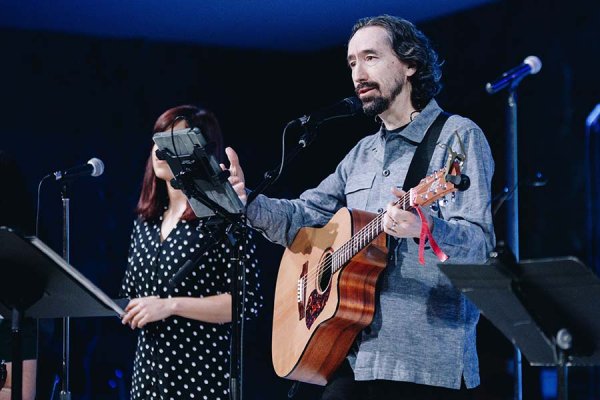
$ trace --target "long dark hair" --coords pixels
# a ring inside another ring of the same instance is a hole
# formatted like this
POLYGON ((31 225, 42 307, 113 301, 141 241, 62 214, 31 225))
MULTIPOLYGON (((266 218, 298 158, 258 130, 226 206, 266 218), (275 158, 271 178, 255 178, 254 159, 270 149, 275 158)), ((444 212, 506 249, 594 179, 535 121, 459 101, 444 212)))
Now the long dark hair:
POLYGON ((412 67, 416 68, 415 74, 408 78, 412 85, 411 100, 416 110, 422 110, 432 98, 436 96, 442 88, 441 79, 441 64, 438 55, 432 47, 428 38, 409 21, 395 16, 385 14, 380 16, 363 18, 357 21, 351 30, 350 40, 359 29, 369 26, 378 26, 384 28, 390 36, 392 47, 400 60, 412 67))
MULTIPOLYGON (((215 115, 209 110, 192 105, 181 105, 169 109, 159 116, 154 125, 153 133, 168 131, 176 123, 181 119, 186 121, 189 127, 198 127, 205 137, 206 141, 214 144, 214 154, 219 162, 223 162, 223 140, 220 125, 215 115)), ((164 208, 168 205, 168 195, 166 182, 155 175, 152 162, 152 154, 150 154, 147 161, 139 200, 136 208, 136 212, 141 219, 145 221, 156 219, 164 212, 164 208)), ((192 220, 197 218, 188 203, 186 209, 181 218, 185 220, 192 220)))

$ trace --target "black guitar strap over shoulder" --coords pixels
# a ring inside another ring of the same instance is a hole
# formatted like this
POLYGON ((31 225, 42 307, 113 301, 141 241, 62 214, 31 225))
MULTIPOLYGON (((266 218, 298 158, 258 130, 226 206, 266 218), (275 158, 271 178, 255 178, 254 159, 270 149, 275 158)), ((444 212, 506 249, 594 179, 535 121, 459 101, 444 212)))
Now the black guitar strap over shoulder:
POLYGON ((452 114, 445 112, 441 112, 436 118, 427 131, 419 145, 418 145, 408 170, 403 186, 403 190, 407 192, 412 188, 418 185, 421 179, 425 177, 435 148, 442 129, 446 121, 452 114))

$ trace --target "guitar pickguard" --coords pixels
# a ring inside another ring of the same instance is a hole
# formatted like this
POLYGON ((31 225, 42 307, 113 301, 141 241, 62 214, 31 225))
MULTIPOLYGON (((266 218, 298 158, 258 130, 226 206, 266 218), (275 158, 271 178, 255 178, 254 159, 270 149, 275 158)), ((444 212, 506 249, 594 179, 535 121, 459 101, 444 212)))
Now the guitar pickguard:
POLYGON ((331 285, 329 285, 324 293, 319 293, 316 289, 312 291, 309 297, 306 307, 306 325, 309 330, 318 316, 319 316, 328 300, 330 292, 331 285))

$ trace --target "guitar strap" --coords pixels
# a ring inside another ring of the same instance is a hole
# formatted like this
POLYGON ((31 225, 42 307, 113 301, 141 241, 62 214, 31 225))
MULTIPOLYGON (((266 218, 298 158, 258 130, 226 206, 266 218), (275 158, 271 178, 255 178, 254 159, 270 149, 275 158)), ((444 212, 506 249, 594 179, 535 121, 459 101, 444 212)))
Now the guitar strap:
POLYGON ((403 190, 407 192, 410 189, 418 185, 421 179, 425 177, 435 148, 442 129, 446 121, 452 114, 442 111, 430 126, 424 136, 422 141, 418 145, 408 170, 403 186, 403 190))
MULTIPOLYGON (((430 126, 416 150, 408 170, 403 186, 403 190, 407 192, 412 188, 418 185, 421 179, 425 177, 434 151, 443 126, 451 114, 446 112, 441 112, 430 126)), ((421 220, 422 224, 420 237, 418 241, 419 245, 418 255, 420 264, 425 265, 424 254, 425 242, 429 240, 429 245, 440 261, 445 261, 448 257, 441 249, 433 238, 430 231, 426 218, 424 217, 420 208, 416 206, 416 210, 421 220)))

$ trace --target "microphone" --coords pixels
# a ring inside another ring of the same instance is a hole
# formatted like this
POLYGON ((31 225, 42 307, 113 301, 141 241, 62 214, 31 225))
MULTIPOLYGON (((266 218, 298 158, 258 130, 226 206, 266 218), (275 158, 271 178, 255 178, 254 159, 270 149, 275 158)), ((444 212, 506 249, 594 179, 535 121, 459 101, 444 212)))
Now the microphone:
POLYGON ((287 124, 290 126, 298 126, 312 129, 305 129, 303 134, 298 142, 305 149, 314 138, 315 134, 315 129, 323 122, 336 118, 351 116, 363 111, 362 110, 362 102, 356 97, 348 97, 333 105, 315 112, 310 115, 306 115, 296 119, 287 124))
POLYGON ((86 164, 77 166, 63 171, 57 171, 53 173, 56 181, 71 180, 80 177, 89 176, 96 177, 101 175, 104 171, 104 163, 100 159, 96 158, 91 158, 86 164))
POLYGON ((350 116, 354 115, 361 111, 362 111, 362 102, 356 97, 348 97, 333 105, 315 112, 310 115, 303 116, 292 121, 291 124, 298 124, 301 126, 305 126, 309 125, 315 127, 326 121, 336 118, 350 116))
POLYGON ((493 94, 510 85, 514 88, 525 76, 536 74, 542 69, 542 61, 537 56, 529 56, 524 59, 522 64, 502 74, 496 81, 486 84, 486 90, 489 94, 493 94))

